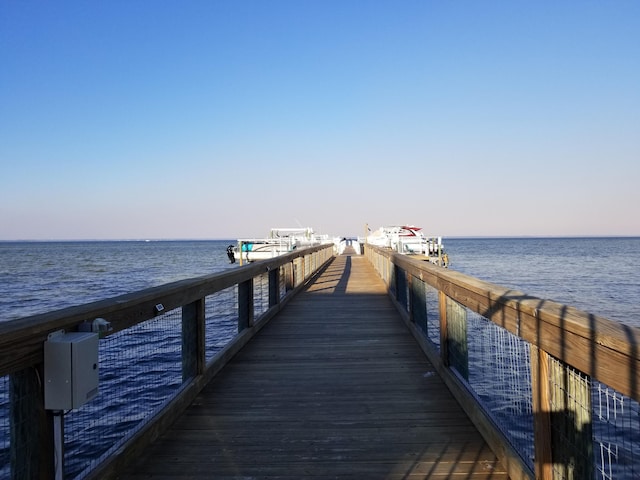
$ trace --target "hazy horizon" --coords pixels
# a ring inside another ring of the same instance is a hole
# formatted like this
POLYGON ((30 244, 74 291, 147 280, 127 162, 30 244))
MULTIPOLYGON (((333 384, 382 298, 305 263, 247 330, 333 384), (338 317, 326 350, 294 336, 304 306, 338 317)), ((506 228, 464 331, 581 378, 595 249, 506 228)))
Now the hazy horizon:
MULTIPOLYGON (((109 239, 89 238, 31 239, 0 239, 0 243, 46 243, 101 242, 188 242, 231 241, 235 242, 239 238, 231 237, 226 238, 222 237, 220 238, 113 238, 109 239)), ((568 236, 539 236, 533 235, 511 236, 457 236, 441 237, 445 240, 481 240, 485 239, 489 240, 504 239, 512 240, 517 239, 606 239, 629 239, 640 238, 640 235, 596 235, 586 236, 582 235, 568 236)), ((345 237, 351 239, 357 238, 359 236, 338 236, 335 238, 340 238, 345 237)), ((266 236, 257 236, 245 238, 266 238, 266 236)))

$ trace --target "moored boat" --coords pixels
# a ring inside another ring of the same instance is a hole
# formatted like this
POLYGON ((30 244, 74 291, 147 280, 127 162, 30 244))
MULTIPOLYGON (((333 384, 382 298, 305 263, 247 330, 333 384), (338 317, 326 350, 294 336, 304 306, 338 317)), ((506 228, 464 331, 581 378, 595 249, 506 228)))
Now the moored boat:
POLYGON ((402 225, 400 226, 384 226, 368 234, 366 238, 366 243, 382 247, 389 248, 399 253, 409 255, 420 255, 426 257, 429 261, 445 266, 448 264, 448 257, 444 250, 444 245, 440 236, 429 237, 424 234, 421 227, 417 227, 413 225, 402 225))
POLYGON ((267 238, 247 238, 237 239, 237 246, 231 245, 227 248, 227 253, 231 262, 239 261, 250 262, 276 257, 290 252, 298 248, 303 248, 335 242, 327 235, 316 234, 312 227, 299 227, 297 228, 272 228, 267 238))

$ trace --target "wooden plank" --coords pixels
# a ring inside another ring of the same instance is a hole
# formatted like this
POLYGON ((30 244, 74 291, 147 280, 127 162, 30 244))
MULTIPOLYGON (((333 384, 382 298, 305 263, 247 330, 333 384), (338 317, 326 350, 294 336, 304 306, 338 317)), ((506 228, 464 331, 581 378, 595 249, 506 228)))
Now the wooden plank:
POLYGON ((338 257, 307 290, 291 300, 287 308, 277 314, 199 395, 183 416, 118 478, 131 480, 142 478, 241 478, 286 479, 308 477, 329 478, 428 478, 507 479, 505 470, 442 382, 398 316, 385 288, 364 257, 338 257))

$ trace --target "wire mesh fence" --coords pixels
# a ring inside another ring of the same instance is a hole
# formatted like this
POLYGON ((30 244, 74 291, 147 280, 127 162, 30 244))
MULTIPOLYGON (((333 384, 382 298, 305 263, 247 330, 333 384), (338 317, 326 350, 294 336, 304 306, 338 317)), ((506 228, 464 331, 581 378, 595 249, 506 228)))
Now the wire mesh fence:
MULTIPOLYGON (((0 478, 10 478, 11 472, 10 450, 11 446, 11 437, 9 417, 10 402, 9 399, 9 376, 2 376, 0 379, 0 478)), ((24 474, 24 472, 19 473, 24 474)))
POLYGON ((238 329, 238 287, 235 285, 226 289, 219 291, 212 295, 206 296, 205 301, 205 357, 207 362, 209 361, 232 340, 237 333, 238 329))
POLYGON ((426 327, 425 333, 428 339, 437 351, 440 351, 440 323, 439 300, 439 295, 436 289, 425 284, 425 296, 427 316, 426 327))
POLYGON ((285 296, 287 292, 287 288, 288 280, 286 276, 287 274, 287 268, 284 266, 279 266, 279 285, 278 289, 279 293, 279 300, 282 300, 285 296))
POLYGON ((593 433, 597 448, 594 453, 597 476, 604 480, 624 478, 625 479, 640 478, 640 404, 599 382, 592 383, 593 433))
POLYGON ((100 340, 99 354, 100 370, 100 394, 92 401, 78 409, 66 413, 64 418, 65 466, 65 478, 81 477, 92 469, 118 445, 134 434, 154 412, 158 411, 168 399, 172 397, 182 384, 181 329, 181 309, 175 309, 100 340))
POLYGON ((534 432, 529 345, 523 340, 483 317, 465 308, 467 324, 468 354, 468 384, 473 393, 485 410, 489 412, 494 421, 527 463, 533 470, 534 452, 534 432))
POLYGON ((269 275, 265 273, 258 276, 254 277, 253 290, 254 294, 253 298, 254 310, 254 318, 257 318, 268 310, 269 306, 269 275))
MULTIPOLYGON (((158 411, 179 391, 183 381, 181 348, 182 336, 182 318, 181 309, 175 309, 155 318, 109 336, 100 341, 100 389, 102 393, 93 401, 65 415, 65 478, 81 477, 90 471, 124 441, 131 436, 153 415, 158 411)), ((237 285, 205 297, 205 349, 206 361, 210 360, 233 339, 237 332, 237 285)), ((261 310, 264 305, 263 295, 265 288, 258 279, 257 304, 261 310)))
POLYGON ((9 431, 9 376, 7 375, 0 377, 0 478, 9 478, 11 473, 10 464, 9 450, 11 447, 11 434, 9 431))
POLYGON ((411 308, 414 323, 418 329, 422 332, 436 350, 439 351, 440 345, 440 323, 439 300, 438 291, 417 277, 412 277, 406 295, 410 296, 411 308))
POLYGON ((312 256, 310 255, 306 255, 308 256, 303 257, 304 276, 302 277, 305 279, 309 278, 309 277, 311 273, 312 261, 312 256))

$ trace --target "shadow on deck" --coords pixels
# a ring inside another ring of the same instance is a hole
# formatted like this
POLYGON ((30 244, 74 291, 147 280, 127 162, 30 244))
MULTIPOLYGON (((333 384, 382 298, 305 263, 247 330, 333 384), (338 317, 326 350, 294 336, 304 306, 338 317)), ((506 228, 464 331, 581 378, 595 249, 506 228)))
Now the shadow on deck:
POLYGON ((303 478, 404 479, 423 478, 506 479, 507 473, 434 370, 399 317, 386 292, 385 286, 364 257, 345 255, 334 259, 322 275, 289 303, 229 364, 203 391, 176 423, 121 475, 122 479, 238 478, 285 479, 303 478))

